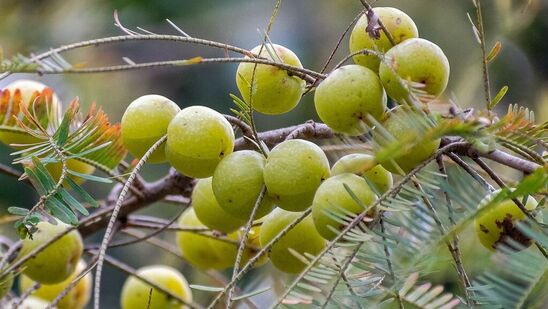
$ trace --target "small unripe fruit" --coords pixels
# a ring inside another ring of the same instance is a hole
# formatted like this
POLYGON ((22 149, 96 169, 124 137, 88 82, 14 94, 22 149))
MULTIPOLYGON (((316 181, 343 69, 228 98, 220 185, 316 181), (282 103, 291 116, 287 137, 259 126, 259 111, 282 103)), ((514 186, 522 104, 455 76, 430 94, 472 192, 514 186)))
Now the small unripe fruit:
MULTIPOLYGON (((514 241, 525 247, 529 247, 532 243, 530 239, 520 231, 516 224, 517 222, 525 220, 526 216, 516 204, 510 198, 497 203, 485 212, 480 214, 474 221, 475 231, 482 245, 488 249, 494 251, 500 245, 506 245, 515 248, 512 244, 507 241, 511 240, 514 241)), ((529 196, 524 204, 526 210, 530 211, 535 209, 538 203, 533 197, 529 196)), ((480 203, 480 208, 486 205, 501 191, 495 191, 488 196, 480 203)), ((521 202, 524 198, 518 198, 521 202)))
MULTIPOLYGON (((247 150, 235 152, 229 155, 221 161, 215 170, 212 183, 214 193, 220 206, 227 212, 236 217, 246 221, 248 220, 258 197, 264 185, 263 172, 266 161, 263 155, 255 151, 247 150)), ((265 194, 261 203, 255 215, 255 219, 260 218, 267 214, 273 209, 274 205, 271 197, 265 194)))
MULTIPOLYGON (((202 269, 222 269, 227 267, 219 258, 211 246, 209 241, 210 237, 191 232, 185 232, 177 232, 176 237, 176 241, 183 257, 191 264, 202 269)), ((201 223, 197 217, 193 208, 189 208, 180 216, 178 223, 180 227, 189 228, 208 228, 201 223)))
MULTIPOLYGON (((154 288, 136 277, 130 276, 125 282, 122 288, 121 297, 121 309, 182 309, 187 307, 163 292, 154 288), (152 288, 152 293, 149 292, 152 288)), ((188 303, 192 303, 192 293, 186 280, 182 274, 175 269, 164 265, 156 265, 140 268, 137 272, 138 275, 163 288, 180 297, 188 303)))
MULTIPOLYGON (((393 37, 395 44, 399 44, 405 40, 418 37, 418 31, 416 26, 412 19, 405 13, 398 9, 390 7, 377 7, 372 10, 393 37)), ((369 24, 369 19, 366 14, 361 16, 352 30, 349 43, 350 51, 352 53, 365 49, 374 50, 383 53, 387 51, 393 46, 384 32, 380 29, 378 30, 380 35, 378 39, 370 36, 366 29, 369 24)), ((360 54, 353 57, 355 63, 366 67, 378 73, 380 59, 375 55, 370 55, 360 54)))
MULTIPOLYGON (((313 255, 317 255, 324 249, 326 242, 316 230, 311 216, 309 215, 290 230, 277 242, 272 247, 270 253, 270 258, 274 266, 281 271, 289 273, 299 273, 307 266, 303 262, 293 255, 288 249, 292 249, 302 255, 306 253, 313 255)), ((260 238, 261 245, 264 247, 282 231, 286 227, 302 215, 302 213, 296 212, 290 212, 277 208, 266 217, 261 227, 260 238)))
POLYGON ((233 152, 235 139, 233 130, 229 122, 221 114, 210 108, 203 106, 191 106, 180 111, 170 123, 167 132, 168 137, 166 147, 166 155, 168 160, 173 167, 182 174, 194 178, 206 178, 212 176, 215 169, 219 162, 226 156, 233 152))
POLYGON ((372 155, 357 153, 359 154, 351 154, 341 157, 333 166, 331 170, 331 175, 333 176, 344 173, 352 173, 367 178, 371 187, 377 194, 383 194, 391 188, 393 184, 393 179, 392 174, 382 167, 382 165, 376 163, 375 159, 372 155))
POLYGON ((436 44, 421 38, 413 38, 405 41, 389 50, 385 55, 385 62, 380 64, 379 75, 381 80, 388 95, 396 101, 401 101, 408 96, 408 90, 402 86, 401 82, 412 82, 422 84, 420 90, 424 91, 434 99, 438 97, 446 88, 449 80, 450 68, 448 60, 444 53, 436 44))
POLYGON ((314 194, 321 182, 329 177, 329 162, 322 149, 318 146, 306 140, 295 139, 285 141, 274 147, 267 158, 267 162, 264 169, 264 180, 268 191, 272 196, 276 204, 280 207, 289 211, 301 211, 311 206, 314 194))
MULTIPOLYGON (((400 106, 389 113, 387 118, 383 124, 384 128, 397 140, 408 139, 412 137, 416 139, 420 139, 424 133, 414 122, 418 120, 421 116, 403 106, 400 106)), ((403 153, 394 159, 395 163, 406 173, 410 171, 418 165, 433 155, 440 145, 440 138, 433 140, 425 140, 415 144, 410 148, 403 151, 403 153)), ((390 161, 380 163, 385 169, 393 173, 401 174, 400 170, 390 161)), ((412 143, 417 142, 412 139, 408 142, 412 143)))
POLYGON ((218 203, 212 188, 212 179, 210 176, 209 178, 201 179, 197 182, 193 190, 191 198, 193 207, 197 217, 203 224, 212 229, 220 231, 225 233, 229 233, 234 231, 245 224, 247 220, 237 218, 226 212, 218 203))
POLYGON ((367 114, 379 120, 385 111, 387 98, 385 92, 379 78, 374 72, 367 68, 357 65, 346 65, 330 73, 326 79, 320 83, 316 90, 314 98, 316 111, 323 122, 336 132, 342 133, 353 136, 361 135, 367 131, 367 114))
MULTIPOLYGON (((24 108, 28 109, 34 95, 37 95, 49 86, 42 83, 30 80, 20 79, 22 80, 17 80, 7 85, 2 91, 9 90, 12 101, 17 89, 20 91, 21 97, 21 102, 19 108, 24 108)), ((14 144, 30 144, 42 141, 26 133, 0 131, 0 142, 1 142, 7 145, 14 144)), ((61 110, 61 103, 57 96, 54 93, 52 96, 51 109, 55 116, 60 116, 61 110)))
MULTIPOLYGON (((305 81, 280 68, 269 65, 249 63, 242 62, 238 67, 236 75, 237 86, 242 96, 247 103, 252 105, 255 110, 262 113, 273 115, 286 113, 296 107, 305 89, 305 81), (253 88, 252 98, 250 98, 250 92, 252 80, 253 80, 253 88), (255 72, 255 77, 253 78, 253 72, 255 72)), ((254 54, 258 54, 262 57, 270 60, 302 68, 302 65, 297 56, 290 50, 283 46, 275 44, 268 44, 263 46, 261 44, 250 51, 254 54)))
MULTIPOLYGON (((23 264, 24 268, 23 273, 33 280, 45 284, 52 284, 61 282, 70 276, 75 270, 83 251, 83 244, 82 239, 78 231, 72 231, 55 241, 34 257, 29 259, 23 264)), ((55 225, 44 221, 37 224, 37 230, 33 235, 33 239, 27 238, 22 241, 22 247, 19 253, 19 258, 25 257, 29 253, 39 246, 47 242, 58 235, 67 230, 69 226, 59 221, 55 225)))
MULTIPOLYGON (((18 309, 44 309, 48 307, 49 303, 41 299, 36 297, 30 296, 25 299, 18 307, 18 309)), ((54 307, 51 309, 55 309, 58 307, 54 307)))
MULTIPOLYGON (((92 274, 88 273, 79 281, 57 305, 58 309, 81 309, 85 307, 89 301, 91 294, 92 278, 92 274)), ((60 283, 48 285, 43 283, 37 290, 32 293, 32 295, 51 302, 86 268, 86 263, 81 259, 76 269, 70 276, 60 283)), ((25 291, 32 287, 35 283, 33 280, 24 275, 22 275, 19 282, 20 290, 25 291)))
POLYGON ((363 178, 354 174, 344 173, 332 177, 323 182, 318 189, 315 195, 312 207, 312 217, 317 231, 327 240, 331 240, 336 237, 338 233, 333 230, 343 230, 346 226, 332 218, 333 214, 345 215, 349 212, 355 214, 360 214, 378 198, 367 184, 363 178), (359 201, 356 201, 348 191, 345 184, 359 201))
MULTIPOLYGON (((166 134, 168 126, 171 121, 180 110, 176 103, 160 95, 146 95, 138 98, 129 104, 123 116, 121 122, 121 134, 123 143, 130 153, 137 158, 141 158, 160 138, 166 134)), ((165 162, 165 143, 150 155, 148 163, 158 163, 165 162)))

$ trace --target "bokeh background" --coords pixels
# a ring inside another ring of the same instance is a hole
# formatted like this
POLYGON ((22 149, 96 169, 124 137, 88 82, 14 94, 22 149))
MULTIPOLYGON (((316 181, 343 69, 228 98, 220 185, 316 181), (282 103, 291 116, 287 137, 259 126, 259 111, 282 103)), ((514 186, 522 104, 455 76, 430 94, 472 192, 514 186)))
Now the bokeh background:
MULTIPOLYGON (((275 2, 271 0, 233 0, 227 1, 153 0, 0 0, 0 42, 5 58, 20 53, 27 55, 72 42, 123 34, 114 24, 113 12, 117 9, 124 26, 134 29, 138 26, 156 33, 178 34, 164 19, 168 18, 193 37, 210 39, 250 49, 259 43, 275 2)), ((237 92, 234 80, 236 64, 217 64, 87 75, 13 75, 0 82, 0 88, 15 79, 28 78, 40 81, 54 88, 66 106, 75 97, 79 97, 85 109, 95 101, 107 112, 112 122, 119 122, 126 106, 138 96, 154 93, 169 97, 182 107, 201 103, 228 114, 232 104, 228 94, 237 92)), ((535 109, 538 121, 548 120, 548 2, 544 0, 483 0, 488 48, 498 41, 502 42, 502 52, 490 66, 493 96, 504 85, 510 86, 507 95, 498 107, 501 112, 512 102, 535 109)), ((447 96, 463 107, 480 107, 484 105, 481 69, 481 54, 466 14, 474 15, 472 1, 425 0, 419 1, 397 1, 379 0, 374 6, 395 6, 405 11, 415 20, 421 36, 438 44, 445 52, 451 64, 451 75, 447 96)), ((359 1, 341 0, 292 0, 283 2, 280 14, 270 33, 271 41, 287 46, 297 54, 305 67, 320 70, 342 32, 362 8, 359 1)), ((224 56, 222 51, 177 43, 147 41, 123 43, 80 50, 63 55, 72 62, 92 66, 122 63, 122 57, 127 57, 137 62, 191 58, 195 56, 224 56)), ((109 252, 135 267, 159 263, 169 264, 183 271, 191 283, 208 285, 213 283, 169 254, 154 250, 146 243, 109 252)), ((300 123, 309 119, 317 119, 313 107, 312 95, 307 95, 292 113, 276 117, 257 115, 258 128, 263 130, 300 123)), ((0 214, 5 214, 7 207, 15 205, 27 207, 37 198, 30 188, 0 174, 0 214)), ((118 307, 118 295, 125 275, 107 266, 102 292, 104 308, 118 307)), ((286 277, 265 265, 261 270, 254 271, 250 277, 260 285, 273 285, 279 288, 286 277)), ((454 277, 451 265, 445 260, 446 267, 434 272, 430 279, 452 288, 454 277)), ((175 206, 155 204, 142 212, 168 218, 176 212, 175 206)), ((166 172, 168 167, 163 164, 145 167, 144 177, 152 181, 166 172)), ((110 186, 87 183, 86 188, 99 199, 104 198, 110 186)), ((488 263, 486 250, 483 258, 465 264, 473 276, 488 263)), ((482 250, 471 238, 464 236, 463 252, 482 250)), ((0 144, 0 161, 5 164, 10 163, 9 148, 0 144)), ((334 64, 348 53, 346 38, 335 57, 334 64)), ((15 239, 10 223, 2 224, 2 235, 15 239)), ((198 302, 204 302, 211 294, 196 291, 195 296, 198 302)), ((257 298, 259 303, 273 296, 270 292, 257 298)), ((162 237, 170 240, 174 235, 168 233, 162 237)))

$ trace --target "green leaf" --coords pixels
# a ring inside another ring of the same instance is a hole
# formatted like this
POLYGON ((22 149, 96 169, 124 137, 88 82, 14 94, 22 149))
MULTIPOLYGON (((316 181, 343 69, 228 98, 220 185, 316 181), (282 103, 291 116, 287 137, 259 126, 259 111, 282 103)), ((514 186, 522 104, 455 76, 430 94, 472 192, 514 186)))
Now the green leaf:
POLYGON ((26 216, 29 212, 29 210, 25 208, 15 207, 9 207, 8 210, 8 212, 14 215, 21 216, 26 216))
POLYGON ((531 174, 527 176, 517 185, 513 191, 509 193, 510 198, 517 198, 532 194, 539 192, 542 188, 546 187, 548 183, 548 177, 546 176, 546 172, 543 168, 539 168, 531 174))
POLYGON ((488 63, 492 61, 496 58, 500 51, 502 47, 502 45, 500 41, 497 41, 492 48, 488 55, 487 54, 486 60, 488 63))
POLYGON ((43 187, 38 178, 38 177, 35 172, 31 169, 27 167, 24 168, 25 173, 29 178, 31 182, 41 196, 47 194, 47 192, 46 188, 43 187))
POLYGON ((73 117, 73 109, 69 108, 66 112, 59 127, 55 133, 54 136, 59 146, 63 146, 66 142, 68 138, 70 130, 70 125, 72 121, 73 117))
POLYGON ((212 292, 220 292, 224 290, 224 288, 220 287, 214 287, 202 285, 196 285, 192 284, 191 286, 190 284, 190 288, 197 290, 212 292))
POLYGON ((83 215, 88 216, 89 214, 88 210, 78 201, 67 192, 64 188, 60 188, 58 192, 58 195, 60 195, 62 199, 66 202, 66 204, 75 209, 83 215))
POLYGON ((505 85, 505 86, 502 87, 497 94, 491 101, 489 104, 489 109, 493 109, 503 98, 508 90, 509 87, 505 85))
POLYGON ((81 187, 76 183, 75 183, 70 177, 66 179, 66 181, 74 192, 80 196, 86 203, 90 204, 91 207, 95 208, 99 206, 99 203, 81 187))
POLYGON ((232 300, 235 301, 249 298, 256 295, 261 294, 271 289, 271 287, 266 287, 261 289, 260 289, 235 297, 233 297, 232 300))
POLYGON ((45 204, 55 217, 59 219, 63 222, 67 224, 76 225, 78 224, 78 219, 74 213, 62 203, 58 200, 53 197, 48 199, 45 204))
POLYGON ((101 177, 83 173, 76 172, 72 170, 67 170, 69 174, 88 180, 103 183, 112 183, 112 180, 108 178, 101 177))

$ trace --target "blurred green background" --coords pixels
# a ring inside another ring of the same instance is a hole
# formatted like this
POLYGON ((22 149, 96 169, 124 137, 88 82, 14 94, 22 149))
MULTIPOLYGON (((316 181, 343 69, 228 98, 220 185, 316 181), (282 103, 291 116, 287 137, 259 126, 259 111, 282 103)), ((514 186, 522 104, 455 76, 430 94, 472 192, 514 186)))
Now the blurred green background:
MULTIPOLYGON (((275 2, 271 0, 190 1, 178 0, 71 0, 0 0, 0 42, 5 58, 19 53, 27 55, 72 42, 123 34, 114 24, 113 13, 116 9, 125 26, 134 29, 138 26, 156 33, 178 34, 164 19, 168 18, 193 37, 210 39, 250 49, 259 43, 275 2)), ((237 93, 234 79, 236 64, 217 64, 88 75, 41 76, 33 75, 13 75, 0 82, 0 88, 15 79, 28 78, 40 81, 54 88, 66 106, 75 97, 79 97, 85 109, 95 101, 107 112, 112 122, 119 122, 125 107, 133 100, 141 95, 153 93, 169 97, 182 107, 197 104, 206 105, 226 113, 232 105, 228 93, 237 93)), ((502 52, 490 67, 493 95, 505 84, 510 90, 498 108, 502 113, 509 103, 519 103, 536 111, 537 120, 548 120, 548 3, 544 0, 492 0, 483 1, 488 49, 497 41, 502 41, 502 52)), ((447 96, 463 107, 480 107, 484 105, 481 69, 481 54, 466 14, 474 15, 472 1, 425 0, 421 1, 381 1, 374 6, 394 6, 403 10, 415 20, 421 36, 438 44, 445 52, 451 64, 451 75, 447 96)), ((305 67, 319 71, 330 53, 343 30, 362 8, 358 0, 292 0, 283 2, 280 14, 270 34, 272 41, 287 46, 297 54, 305 67)), ((177 43, 149 42, 132 42, 88 48, 65 54, 70 61, 90 66, 122 63, 122 57, 127 57, 137 62, 191 58, 195 56, 212 57, 224 56, 222 51, 177 43)), ((135 267, 157 263, 168 263, 181 269, 193 284, 212 284, 205 277, 184 266, 180 261, 145 244, 139 244, 122 249, 114 249, 111 253, 135 267)), ((295 110, 288 114, 276 117, 257 115, 257 123, 260 130, 290 125, 317 118, 313 108, 312 95, 307 95, 295 110)), ((0 174, 0 213, 4 214, 10 205, 30 206, 36 196, 29 188, 0 174)), ((117 307, 119 289, 125 277, 122 273, 107 267, 102 293, 105 308, 117 307)), ((265 286, 285 279, 266 265, 266 271, 255 271, 252 277, 265 286)), ((177 211, 173 205, 152 205, 143 212, 168 218, 177 211)), ((447 263, 447 268, 433 275, 431 279, 448 284, 454 280, 452 267, 447 263)), ((157 179, 167 170, 167 166, 156 165, 145 168, 145 179, 157 179)), ((87 183, 85 187, 99 199, 104 198, 110 186, 87 183)), ((485 265, 486 259, 477 259, 467 265, 473 275, 485 265)), ((0 144, 0 162, 10 163, 10 149, 0 144)), ((465 236, 463 243, 465 253, 481 249, 465 236)), ((335 57, 334 64, 348 53, 346 38, 335 57)), ((10 224, 3 224, 2 234, 15 239, 10 224)), ((195 296, 200 303, 210 294, 197 292, 195 296)), ((273 295, 267 293, 257 298, 260 303, 273 295)), ((174 236, 168 233, 165 238, 170 239, 174 236)))

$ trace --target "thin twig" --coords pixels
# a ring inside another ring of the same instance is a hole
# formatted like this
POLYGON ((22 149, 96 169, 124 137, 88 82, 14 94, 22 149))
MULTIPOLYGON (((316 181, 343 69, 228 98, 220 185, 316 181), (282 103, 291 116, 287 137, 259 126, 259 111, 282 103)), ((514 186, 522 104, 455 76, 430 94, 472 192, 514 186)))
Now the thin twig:
POLYGON ((491 100, 490 86, 490 82, 488 70, 488 63, 486 51, 486 46, 484 29, 482 12, 481 5, 481 0, 473 0, 476 8, 477 24, 479 35, 480 44, 482 55, 483 79, 486 104, 487 109, 490 110, 491 108, 490 104, 491 100))
MULTIPOLYGON (((378 22, 379 26, 385 34, 392 46, 395 46, 396 44, 396 43, 393 37, 389 31, 387 29, 379 17, 378 22)), ((369 3, 365 0, 360 0, 360 1, 367 11, 373 10, 373 9, 369 3)))
POLYGON ((457 164, 462 168, 471 176, 482 185, 485 189, 490 191, 494 191, 494 188, 480 175, 469 165, 463 160, 458 156, 453 153, 450 152, 446 154, 451 160, 457 164))

